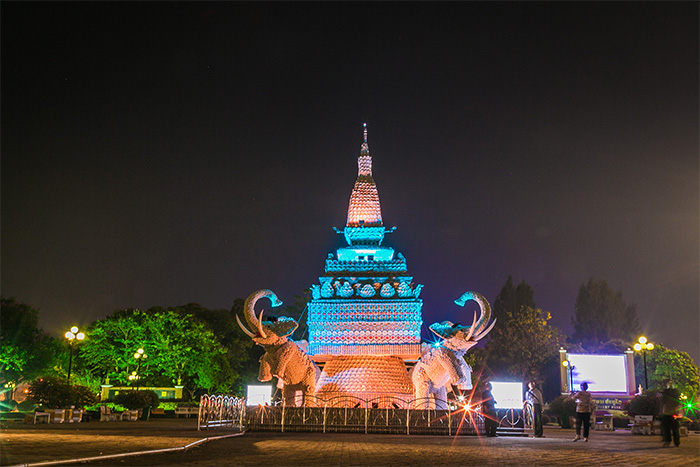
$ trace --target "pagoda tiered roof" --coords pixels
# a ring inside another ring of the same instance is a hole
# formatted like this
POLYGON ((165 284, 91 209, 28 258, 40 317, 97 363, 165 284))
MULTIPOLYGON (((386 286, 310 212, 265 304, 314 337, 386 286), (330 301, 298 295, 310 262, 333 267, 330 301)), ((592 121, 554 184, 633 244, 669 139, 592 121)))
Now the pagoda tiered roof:
POLYGON ((358 159, 358 174, 350 199, 347 221, 344 232, 348 246, 340 248, 326 259, 324 271, 317 284, 312 286, 312 299, 308 305, 309 344, 306 352, 316 360, 339 356, 397 356, 410 359, 420 356, 420 337, 422 300, 418 298, 421 286, 414 286, 407 270, 406 259, 392 248, 381 245, 386 232, 383 224, 377 188, 372 175, 372 161, 367 140, 367 130, 365 124, 363 141, 358 159))

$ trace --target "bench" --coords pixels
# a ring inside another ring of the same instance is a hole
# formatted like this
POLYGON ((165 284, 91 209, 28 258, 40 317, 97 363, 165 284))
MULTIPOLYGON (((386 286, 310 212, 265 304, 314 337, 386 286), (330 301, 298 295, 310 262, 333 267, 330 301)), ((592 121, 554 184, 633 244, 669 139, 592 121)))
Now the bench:
POLYGON ((115 421, 120 419, 120 415, 122 415, 118 412, 114 413, 112 412, 110 407, 108 406, 100 406, 100 421, 115 421))
POLYGON ((607 412, 603 411, 596 411, 594 417, 594 429, 597 431, 614 431, 613 419, 613 415, 607 412))
POLYGON ((139 410, 129 410, 121 413, 121 420, 124 421, 137 421, 139 418, 139 410))
POLYGON ((199 408, 197 407, 176 407, 175 409, 176 419, 177 417, 178 419, 181 414, 186 416, 187 419, 191 415, 196 415, 196 417, 199 413, 199 408))
POLYGON ((86 410, 82 409, 68 409, 67 416, 68 414, 68 419, 69 423, 78 423, 82 422, 83 416, 86 410))
POLYGON ((49 410, 50 417, 49 422, 52 423, 62 423, 67 420, 66 419, 67 409, 57 409, 50 411, 49 410))
POLYGON ((42 423, 49 423, 51 414, 48 412, 35 412, 33 416, 29 415, 28 414, 25 418, 25 422, 28 423, 33 421, 33 424, 42 423))
POLYGON ((631 430, 631 434, 644 434, 649 435, 653 434, 653 415, 636 415, 634 419, 634 423, 631 430))

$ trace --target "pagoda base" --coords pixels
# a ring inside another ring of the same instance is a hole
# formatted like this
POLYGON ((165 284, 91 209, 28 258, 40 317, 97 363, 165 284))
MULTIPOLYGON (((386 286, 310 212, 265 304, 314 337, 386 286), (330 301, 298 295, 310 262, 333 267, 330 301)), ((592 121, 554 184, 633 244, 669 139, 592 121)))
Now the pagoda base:
POLYGON ((413 387, 404 360, 396 356, 368 356, 335 356, 330 358, 325 365, 316 386, 316 396, 328 401, 329 406, 340 407, 353 407, 359 404, 364 405, 365 401, 372 402, 372 406, 380 408, 387 408, 393 406, 403 406, 402 400, 407 402, 414 397, 413 387))

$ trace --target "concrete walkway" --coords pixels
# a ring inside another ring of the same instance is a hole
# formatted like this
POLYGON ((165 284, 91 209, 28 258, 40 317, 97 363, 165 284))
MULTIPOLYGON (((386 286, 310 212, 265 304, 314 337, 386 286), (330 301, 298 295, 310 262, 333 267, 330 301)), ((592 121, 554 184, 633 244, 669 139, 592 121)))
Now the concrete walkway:
MULTIPOLYGON (((250 432, 238 437, 214 440, 185 451, 120 458, 71 465, 206 466, 232 465, 237 466, 492 466, 694 466, 700 465, 700 435, 695 434, 682 438, 680 448, 662 448, 660 437, 632 435, 626 430, 611 432, 593 432, 589 443, 571 441, 574 431, 546 426, 545 438, 505 437, 496 438, 388 435, 250 432)), ((203 438, 234 433, 224 430, 197 432, 195 420, 164 419, 145 422, 95 422, 77 425, 26 425, 15 422, 2 425, 0 464, 5 465, 90 457, 99 455, 183 446, 203 438)))

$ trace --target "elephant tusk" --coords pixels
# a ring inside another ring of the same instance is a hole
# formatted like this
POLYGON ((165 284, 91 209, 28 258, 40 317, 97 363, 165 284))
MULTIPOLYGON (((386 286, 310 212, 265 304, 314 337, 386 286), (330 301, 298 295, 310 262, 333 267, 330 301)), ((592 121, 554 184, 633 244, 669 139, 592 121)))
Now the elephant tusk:
POLYGON ((495 324, 497 320, 498 319, 494 319, 494 320, 486 330, 477 335, 477 336, 473 339, 477 341, 482 339, 484 337, 491 331, 495 324))
POLYGON ((252 330, 253 329, 257 328, 257 317, 255 313, 254 307, 258 300, 266 295, 268 291, 264 289, 262 289, 251 294, 246 300, 244 307, 244 317, 246 321, 248 329, 252 330))
POLYGON ((467 335, 464 340, 469 341, 474 331, 476 322, 477 320, 477 316, 475 313, 473 322, 469 329, 469 331, 467 335))
POLYGON ((253 332, 249 331, 242 323, 238 315, 236 315, 236 319, 238 323, 238 324, 245 334, 252 338, 256 336, 253 332))
POLYGON ((267 336, 264 330, 263 331, 262 318, 263 318, 264 310, 261 310, 258 319, 258 321, 257 325, 259 333, 262 338, 267 338, 267 336))

